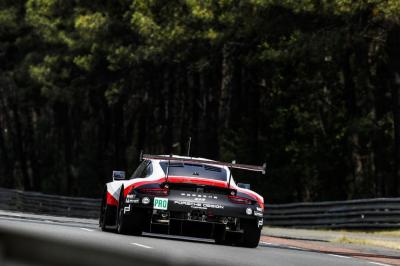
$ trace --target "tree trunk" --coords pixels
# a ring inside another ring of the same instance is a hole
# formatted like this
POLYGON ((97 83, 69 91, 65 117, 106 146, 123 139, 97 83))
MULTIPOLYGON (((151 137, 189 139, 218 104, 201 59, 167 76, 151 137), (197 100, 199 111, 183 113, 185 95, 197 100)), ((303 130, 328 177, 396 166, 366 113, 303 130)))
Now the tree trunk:
POLYGON ((192 138, 191 143, 190 154, 193 156, 198 156, 201 154, 198 154, 200 144, 199 137, 199 122, 201 106, 201 100, 199 88, 199 77, 198 73, 191 72, 187 73, 187 77, 189 98, 190 103, 187 106, 191 108, 190 113, 191 113, 190 117, 189 136, 192 138))
MULTIPOLYGON (((390 192, 390 196, 396 197, 400 195, 400 189, 399 185, 400 183, 400 71, 396 71, 394 77, 395 75, 395 81, 392 88, 393 105, 394 135, 394 171, 393 184, 392 188, 390 192)), ((400 46, 400 41, 399 44, 400 46)))
POLYGON ((16 148, 18 161, 20 165, 19 166, 22 174, 24 191, 25 190, 32 190, 32 187, 31 182, 29 176, 27 164, 26 152, 24 148, 24 139, 22 122, 18 108, 15 104, 11 107, 13 114, 13 116, 15 131, 16 136, 14 136, 15 140, 15 144, 16 148))
POLYGON ((386 197, 385 181, 386 173, 388 172, 389 166, 385 158, 387 158, 386 154, 385 139, 385 128, 379 125, 384 118, 385 112, 385 86, 389 85, 385 78, 387 70, 382 67, 383 66, 378 65, 377 67, 376 74, 373 78, 374 84, 374 111, 375 129, 373 135, 372 145, 373 151, 373 157, 375 181, 375 192, 376 196, 381 197, 386 197))
POLYGON ((33 123, 35 123, 37 118, 37 116, 36 112, 32 109, 31 109, 27 111, 27 124, 26 128, 27 136, 27 154, 29 159, 29 163, 31 175, 32 183, 32 189, 35 191, 41 191, 41 177, 39 171, 38 152, 35 146, 35 134, 34 127, 33 123))
POLYGON ((10 120, 6 102, 6 95, 0 87, 0 111, 1 109, 0 118, 0 152, 2 163, 2 174, 4 174, 4 179, 2 182, 3 187, 11 188, 14 184, 13 180, 11 160, 9 156, 9 152, 7 148, 7 143, 6 139, 7 135, 11 133, 10 130, 10 120))
POLYGON ((391 89, 392 87, 392 109, 394 125, 394 171, 392 180, 389 185, 389 196, 398 196, 400 193, 400 126, 400 53, 399 49, 400 45, 400 26, 394 26, 388 34, 387 49, 392 78, 391 89))
POLYGON ((117 169, 126 169, 125 152, 125 148, 124 119, 123 104, 124 104, 122 100, 120 100, 112 106, 113 112, 113 122, 114 120, 113 126, 114 142, 113 140, 114 152, 114 167, 117 169))
POLYGON ((8 156, 8 151, 6 145, 4 134, 8 134, 8 130, 6 126, 3 126, 2 120, 3 120, 1 116, 0 117, 0 146, 1 164, 2 172, 0 172, 0 174, 4 174, 4 180, 1 180, 1 186, 3 186, 9 188, 13 186, 11 169, 10 160, 8 156))
POLYGON ((233 59, 234 46, 229 44, 224 44, 222 54, 222 78, 220 95, 219 106, 219 115, 220 127, 223 131, 228 128, 229 124, 231 108, 231 104, 233 88, 234 78, 234 57, 233 59))
POLYGON ((218 134, 219 144, 221 149, 220 154, 222 160, 230 160, 237 156, 235 148, 239 143, 234 143, 235 137, 234 135, 237 131, 235 125, 240 125, 240 117, 238 114, 239 99, 235 104, 234 94, 240 99, 239 92, 240 92, 239 88, 238 76, 240 76, 240 72, 235 52, 236 48, 234 44, 227 43, 223 45, 222 54, 222 71, 220 94, 218 111, 219 115, 218 124, 219 129, 218 134))
POLYGON ((359 135, 358 128, 358 124, 359 112, 356 99, 356 89, 354 81, 354 74, 352 70, 351 61, 351 57, 353 56, 353 52, 351 48, 348 48, 344 56, 343 68, 344 86, 344 94, 346 103, 346 107, 348 116, 348 144, 350 156, 352 164, 351 165, 353 170, 352 175, 353 179, 351 183, 350 189, 348 193, 348 198, 353 198, 357 192, 358 186, 362 185, 363 177, 363 168, 360 151, 359 135))
POLYGON ((172 143, 173 145, 173 136, 174 110, 174 100, 175 94, 173 78, 173 67, 168 65, 165 69, 163 78, 164 82, 163 83, 163 96, 165 100, 164 105, 164 114, 165 120, 163 142, 164 150, 166 154, 171 154, 173 151, 172 143))
POLYGON ((58 143, 57 143, 60 148, 60 152, 59 154, 63 161, 60 166, 60 169, 62 169, 62 174, 59 175, 65 179, 60 181, 61 189, 62 193, 69 195, 72 191, 73 183, 73 177, 71 169, 72 150, 72 146, 71 131, 69 117, 69 108, 67 104, 62 102, 55 102, 54 105, 55 119, 56 127, 60 130, 60 134, 58 138, 58 143))

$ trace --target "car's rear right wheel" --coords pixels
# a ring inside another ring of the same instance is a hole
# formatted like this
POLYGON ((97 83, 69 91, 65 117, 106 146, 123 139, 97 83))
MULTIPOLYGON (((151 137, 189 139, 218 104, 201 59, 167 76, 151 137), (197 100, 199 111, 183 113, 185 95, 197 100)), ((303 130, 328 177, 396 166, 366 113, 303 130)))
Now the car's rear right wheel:
POLYGON ((259 228, 256 220, 243 219, 242 221, 241 219, 241 227, 243 230, 243 236, 242 241, 238 244, 241 246, 245 247, 254 248, 258 246, 260 239, 261 233, 261 229, 259 228))

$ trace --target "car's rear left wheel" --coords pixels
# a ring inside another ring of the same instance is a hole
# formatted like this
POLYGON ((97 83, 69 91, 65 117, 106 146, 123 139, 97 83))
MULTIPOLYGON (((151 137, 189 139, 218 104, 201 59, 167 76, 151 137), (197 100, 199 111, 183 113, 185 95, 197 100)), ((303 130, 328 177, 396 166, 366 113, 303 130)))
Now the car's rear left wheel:
POLYGON ((121 191, 121 193, 119 198, 119 202, 117 212, 117 217, 116 221, 117 227, 117 232, 121 234, 130 234, 130 222, 129 220, 130 216, 124 214, 124 195, 123 193, 124 189, 122 186, 121 191))
POLYGON ((125 214, 124 211, 124 200, 123 189, 122 187, 117 214, 117 232, 121 234, 126 234, 141 235, 143 231, 144 225, 143 227, 144 221, 144 213, 139 210, 130 210, 134 212, 130 214, 125 214))
POLYGON ((107 191, 106 188, 102 199, 100 215, 99 220, 99 225, 102 231, 107 231, 107 229, 106 227, 109 223, 111 219, 111 215, 109 206, 107 204, 107 191))

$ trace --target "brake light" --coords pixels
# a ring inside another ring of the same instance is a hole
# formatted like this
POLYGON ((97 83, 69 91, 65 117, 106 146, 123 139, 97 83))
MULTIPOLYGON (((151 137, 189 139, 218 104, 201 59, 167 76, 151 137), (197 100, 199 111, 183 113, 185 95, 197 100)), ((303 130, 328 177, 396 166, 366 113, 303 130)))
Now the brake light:
POLYGON ((144 194, 155 196, 166 196, 170 193, 169 192, 168 188, 141 188, 140 190, 139 188, 139 193, 144 194))
POLYGON ((229 195, 228 197, 231 202, 238 204, 246 204, 251 205, 252 203, 252 201, 250 199, 237 196, 233 195, 229 195))

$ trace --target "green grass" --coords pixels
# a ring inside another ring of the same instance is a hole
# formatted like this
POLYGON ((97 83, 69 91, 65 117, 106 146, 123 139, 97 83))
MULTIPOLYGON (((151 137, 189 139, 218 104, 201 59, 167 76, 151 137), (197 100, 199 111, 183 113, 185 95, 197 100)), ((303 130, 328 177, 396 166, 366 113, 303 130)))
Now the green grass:
POLYGON ((343 237, 337 239, 331 242, 340 243, 352 244, 365 245, 369 245, 393 249, 400 250, 400 243, 396 242, 386 241, 381 240, 363 239, 351 238, 343 236, 343 237))
POLYGON ((365 234, 369 234, 379 236, 396 237, 400 237, 400 230, 362 230, 364 231, 358 230, 340 230, 340 232, 345 233, 353 233, 358 234, 356 233, 365 234))

